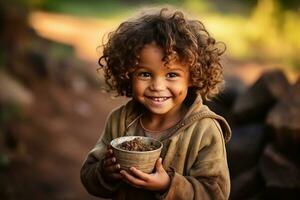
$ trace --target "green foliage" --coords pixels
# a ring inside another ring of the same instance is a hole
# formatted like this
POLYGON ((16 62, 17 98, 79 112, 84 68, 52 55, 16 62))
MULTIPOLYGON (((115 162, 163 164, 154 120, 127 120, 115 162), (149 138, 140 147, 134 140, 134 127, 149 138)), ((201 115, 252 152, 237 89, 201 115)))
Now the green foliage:
POLYGON ((45 0, 13 0, 9 1, 6 1, 4 4, 4 5, 12 7, 21 7, 25 9, 32 10, 30 9, 34 9, 42 5, 44 1, 47 1, 45 0))
POLYGON ((247 1, 229 0, 225 2, 221 1, 217 1, 213 2, 205 0, 148 0, 144 1, 140 0, 132 0, 128 1, 124 0, 88 0, 84 1, 78 0, 42 0, 41 8, 51 11, 80 16, 96 17, 103 20, 120 21, 130 15, 140 7, 146 5, 171 4, 183 8, 201 18, 206 26, 209 28, 209 32, 218 40, 223 41, 227 44, 228 49, 227 54, 236 59, 250 59, 276 63, 297 69, 300 65, 300 58, 297 54, 300 49, 300 38, 299 40, 300 30, 299 14, 296 9, 299 9, 300 1, 292 0, 251 0, 247 1), (241 10, 246 12, 235 12, 241 10))
POLYGON ((66 57, 70 57, 74 55, 74 50, 72 46, 70 46, 58 43, 54 43, 50 46, 49 51, 49 57, 50 55, 51 59, 55 59, 56 60, 61 59, 66 57))
MULTIPOLYGON (((249 49, 250 51, 248 52, 251 57, 260 59, 261 60, 272 60, 278 63, 289 66, 293 69, 299 62, 299 56, 297 56, 295 52, 299 52, 300 48, 300 41, 299 37, 300 29, 299 16, 296 12, 288 11, 282 8, 282 6, 278 0, 260 0, 256 8, 253 13, 252 17, 248 25, 247 34, 249 49)), ((299 68, 299 64, 297 67, 299 68)))
POLYGON ((12 104, 5 105, 4 107, 4 105, 0 107, 0 124, 1 126, 4 125, 9 122, 13 120, 20 119, 21 117, 21 111, 22 113, 20 106, 10 103, 12 104))
POLYGON ((130 4, 129 5, 126 1, 112 0, 113 1, 107 0, 87 0, 83 1, 79 0, 45 0, 43 4, 40 7, 45 10, 53 12, 58 12, 75 15, 80 16, 85 16, 92 17, 90 16, 101 17, 113 17, 117 16, 117 17, 126 15, 126 13, 128 13, 132 12, 134 6, 130 4))
POLYGON ((279 2, 281 5, 283 9, 288 10, 292 10, 296 11, 298 10, 300 5, 300 1, 298 0, 279 0, 279 2))
POLYGON ((1 49, 0 52, 0 70, 4 70, 2 68, 6 67, 4 66, 5 64, 5 58, 4 53, 1 49))
POLYGON ((186 0, 154 0, 151 2, 161 4, 167 4, 178 5, 185 1, 186 0))
POLYGON ((220 15, 220 13, 209 15, 205 18, 205 23, 213 36, 227 44, 228 49, 227 54, 232 57, 238 60, 249 60, 258 61, 275 64, 279 66, 283 66, 288 69, 300 71, 300 57, 297 55, 300 50, 300 28, 299 13, 291 10, 287 10, 282 7, 279 0, 260 0, 255 8, 249 16, 236 15, 230 14, 224 15, 220 15))
POLYGON ((8 166, 9 166, 10 162, 11 162, 9 156, 5 154, 0 154, 0 169, 2 169, 8 166))
POLYGON ((187 9, 197 13, 202 13, 210 11, 212 9, 211 4, 208 3, 208 1, 200 0, 197 1, 193 0, 184 0, 183 2, 183 6, 187 9))

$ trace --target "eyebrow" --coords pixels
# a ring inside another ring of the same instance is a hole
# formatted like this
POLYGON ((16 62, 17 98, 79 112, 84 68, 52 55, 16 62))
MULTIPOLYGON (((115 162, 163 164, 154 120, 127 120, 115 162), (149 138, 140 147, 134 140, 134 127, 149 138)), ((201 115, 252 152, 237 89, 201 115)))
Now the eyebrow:
POLYGON ((136 64, 136 68, 149 68, 147 66, 138 64, 137 66, 136 64))
POLYGON ((181 68, 167 68, 171 71, 173 70, 176 71, 183 71, 183 72, 185 71, 181 68))
MULTIPOLYGON (((168 67, 166 67, 168 70, 173 71, 180 71, 185 72, 184 69, 176 67, 172 68, 168 67)), ((144 69, 142 68, 146 69, 150 69, 145 65, 139 65, 141 64, 137 65, 137 69, 144 69)))

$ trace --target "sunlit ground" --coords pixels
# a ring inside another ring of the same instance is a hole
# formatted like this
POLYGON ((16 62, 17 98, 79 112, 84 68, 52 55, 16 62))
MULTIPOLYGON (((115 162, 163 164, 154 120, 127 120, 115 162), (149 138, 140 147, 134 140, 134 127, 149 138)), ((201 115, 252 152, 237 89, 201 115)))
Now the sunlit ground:
MULTIPOLYGON (((233 16, 224 16, 216 14, 212 14, 199 17, 204 23, 212 35, 219 40, 225 42, 227 46, 227 50, 226 57, 238 62, 229 62, 227 67, 224 73, 238 75, 246 84, 250 84, 255 81, 262 71, 274 68, 282 68, 286 73, 291 82, 295 81, 299 73, 299 67, 295 67, 298 63, 294 59, 292 50, 299 48, 294 41, 298 42, 294 36, 298 29, 293 30, 288 36, 286 33, 296 27, 299 22, 294 20, 287 12, 286 16, 292 18, 284 25, 285 29, 281 31, 286 35, 278 38, 278 34, 275 30, 269 29, 264 30, 264 27, 273 22, 260 17, 256 12, 251 17, 233 16), (266 37, 261 38, 264 32, 266 37), (290 43, 294 43, 293 47, 290 43)), ((121 21, 127 17, 128 13, 123 17, 84 17, 35 11, 31 13, 29 20, 30 24, 37 32, 41 36, 48 39, 73 46, 78 57, 90 62, 96 63, 101 52, 101 48, 97 48, 102 42, 103 36, 115 28, 121 21)))
POLYGON ((59 14, 48 13, 44 12, 33 12, 30 16, 29 20, 31 25, 37 32, 41 36, 48 39, 58 42, 73 46, 78 57, 87 61, 95 61, 100 51, 96 49, 101 43, 102 38, 104 34, 109 32, 116 25, 115 21, 100 20, 92 19, 82 19, 75 17, 59 14))

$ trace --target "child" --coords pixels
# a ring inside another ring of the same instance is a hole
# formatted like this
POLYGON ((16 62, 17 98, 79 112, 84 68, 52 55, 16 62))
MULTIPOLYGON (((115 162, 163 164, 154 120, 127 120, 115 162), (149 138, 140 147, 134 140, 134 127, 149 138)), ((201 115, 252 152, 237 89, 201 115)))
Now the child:
POLYGON ((223 81, 222 76, 222 68, 219 57, 223 53, 200 21, 187 19, 182 12, 164 8, 158 11, 146 11, 136 18, 122 23, 114 32, 110 33, 108 42, 104 46, 103 55, 99 58, 99 63, 105 73, 105 80, 109 87, 120 95, 133 98, 127 104, 114 110, 107 119, 106 125, 99 140, 88 155, 81 169, 81 180, 89 193, 100 197, 116 199, 180 199, 184 200, 199 199, 203 200, 210 199, 218 200, 229 199, 230 182, 226 156, 225 143, 230 137, 230 128, 225 120, 208 109, 209 108, 201 103, 203 98, 207 99, 218 93, 223 81), (161 158, 157 160, 154 172, 149 175, 133 167, 128 171, 120 170, 120 166, 109 146, 111 140, 126 135, 138 135, 156 138, 163 143, 161 158))

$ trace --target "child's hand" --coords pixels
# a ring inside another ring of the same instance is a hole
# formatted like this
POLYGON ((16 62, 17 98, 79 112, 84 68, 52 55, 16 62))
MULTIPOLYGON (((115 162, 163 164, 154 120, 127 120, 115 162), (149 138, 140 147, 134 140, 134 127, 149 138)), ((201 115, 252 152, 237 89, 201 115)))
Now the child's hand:
POLYGON ((170 183, 170 179, 169 176, 165 170, 162 165, 162 159, 160 158, 156 161, 155 168, 156 168, 155 173, 149 174, 143 172, 133 167, 130 168, 130 170, 131 174, 130 174, 124 170, 121 170, 120 174, 121 173, 124 181, 137 188, 148 189, 146 190, 157 191, 161 191, 159 192, 165 191, 170 183))
POLYGON ((113 151, 110 146, 109 146, 106 154, 104 159, 103 160, 102 167, 103 173, 102 173, 106 181, 107 180, 108 182, 112 182, 118 180, 119 180, 123 177, 122 176, 120 173, 120 165, 116 162, 116 158, 114 156, 113 151))

